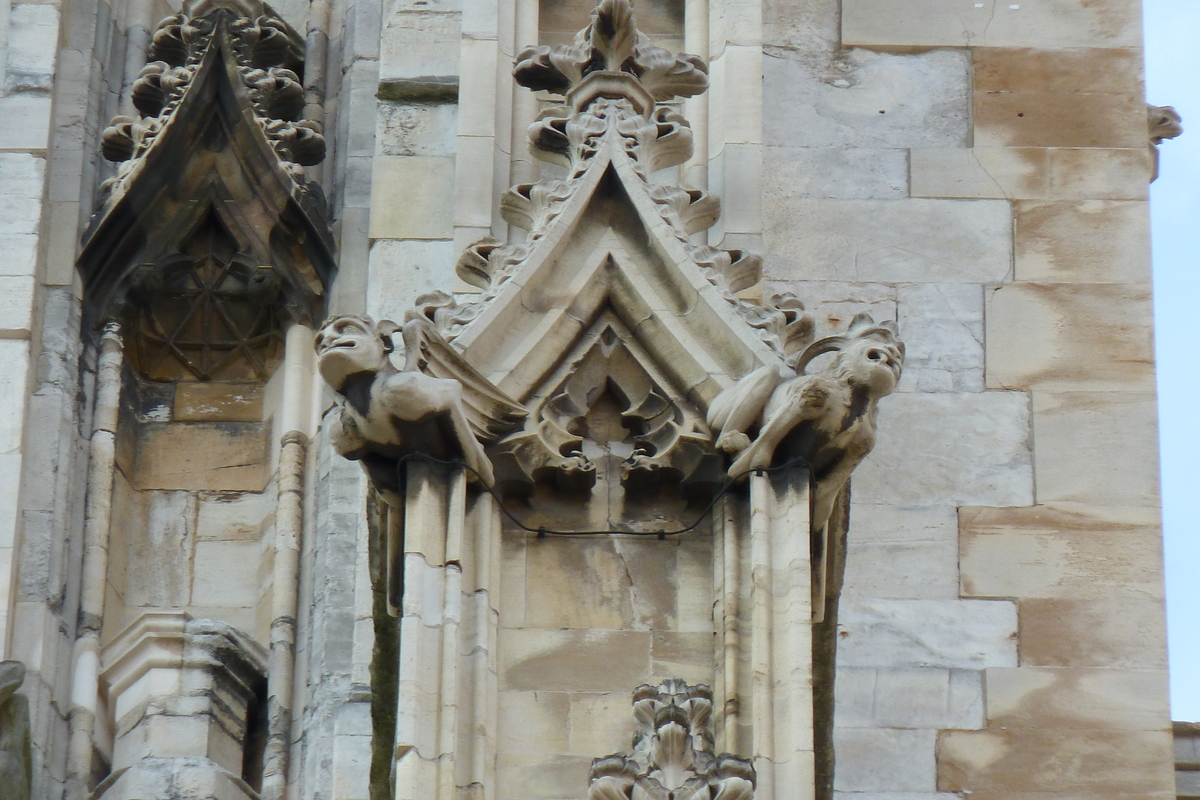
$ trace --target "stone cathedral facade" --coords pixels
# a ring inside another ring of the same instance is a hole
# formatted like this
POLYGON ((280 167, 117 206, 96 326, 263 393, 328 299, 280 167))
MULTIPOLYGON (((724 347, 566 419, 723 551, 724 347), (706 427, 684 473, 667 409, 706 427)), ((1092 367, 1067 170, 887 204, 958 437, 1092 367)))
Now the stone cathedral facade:
POLYGON ((1167 691, 1147 201, 1160 143, 1181 131, 1174 111, 1145 105, 1139 0, 396 0, 78 0, 0 1, 0 471, 0 799, 32 800, 1118 800, 1176 797, 1167 691))

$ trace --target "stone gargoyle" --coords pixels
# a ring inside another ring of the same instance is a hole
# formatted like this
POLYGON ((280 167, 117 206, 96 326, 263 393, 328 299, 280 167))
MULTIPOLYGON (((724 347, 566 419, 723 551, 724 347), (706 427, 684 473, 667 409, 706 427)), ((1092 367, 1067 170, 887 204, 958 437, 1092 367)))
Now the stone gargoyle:
POLYGON ((482 443, 493 440, 526 414, 524 409, 493 386, 444 340, 429 321, 417 316, 401 326, 387 320, 376 323, 369 317, 342 315, 329 318, 314 336, 321 376, 337 393, 340 410, 333 416, 328 434, 334 447, 343 457, 360 462, 375 486, 389 503, 402 503, 402 479, 397 470, 404 457, 419 453, 443 460, 462 459, 470 479, 493 485, 493 470, 482 443), (402 332, 404 368, 399 370, 392 362, 395 332, 402 332))
POLYGON ((16 693, 25 679, 25 667, 20 661, 0 661, 0 796, 6 800, 28 800, 31 795, 31 738, 28 699, 16 693))
POLYGON ((728 474, 734 479, 754 470, 800 458, 811 470, 816 484, 812 515, 812 530, 819 531, 827 524, 835 499, 853 471, 875 445, 877 401, 894 390, 900 377, 905 350, 890 322, 877 326, 870 316, 861 313, 854 318, 845 334, 818 339, 801 352, 794 369, 770 365, 750 373, 717 396, 706 415, 709 425, 718 432, 717 447, 735 456, 728 474), (828 375, 806 375, 805 370, 816 357, 831 352, 836 353, 828 375))

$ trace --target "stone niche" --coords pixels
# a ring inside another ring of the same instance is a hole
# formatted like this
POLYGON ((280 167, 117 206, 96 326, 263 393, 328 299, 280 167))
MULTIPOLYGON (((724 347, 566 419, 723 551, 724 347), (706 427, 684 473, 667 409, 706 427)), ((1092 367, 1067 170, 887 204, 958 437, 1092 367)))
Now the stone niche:
POLYGON ((214 620, 194 619, 183 613, 147 613, 109 642, 101 653, 101 684, 111 730, 111 772, 93 794, 104 800, 130 800, 147 797, 187 800, 239 800, 256 797, 261 779, 265 724, 266 653, 263 647, 228 624, 214 620))

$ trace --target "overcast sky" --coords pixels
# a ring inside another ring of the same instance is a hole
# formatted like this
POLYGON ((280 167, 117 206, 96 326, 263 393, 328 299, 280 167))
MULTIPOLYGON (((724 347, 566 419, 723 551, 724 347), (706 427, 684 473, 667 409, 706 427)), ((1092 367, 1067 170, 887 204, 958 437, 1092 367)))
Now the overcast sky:
POLYGON ((1173 105, 1183 117, 1184 135, 1161 146, 1161 177, 1151 187, 1156 329, 1172 705, 1174 720, 1200 721, 1200 463, 1200 333, 1197 322, 1200 309, 1200 129, 1200 0, 1144 0, 1146 33, 1147 101, 1155 105, 1173 105))

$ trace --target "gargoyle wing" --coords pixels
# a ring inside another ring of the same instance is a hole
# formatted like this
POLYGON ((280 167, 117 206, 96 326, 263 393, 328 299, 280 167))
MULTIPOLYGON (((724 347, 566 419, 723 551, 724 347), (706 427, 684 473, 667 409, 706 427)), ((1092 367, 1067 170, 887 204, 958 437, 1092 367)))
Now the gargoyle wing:
POLYGON ((713 401, 708 410, 707 423, 719 434, 728 431, 746 432, 758 421, 769 399, 781 380, 779 368, 773 365, 767 365, 743 377, 736 383, 722 391, 713 401))
POLYGON ((402 332, 405 347, 406 371, 419 371, 432 377, 456 380, 462 387, 465 412, 473 433, 483 444, 490 444, 513 429, 528 413, 521 405, 501 391, 465 360, 461 354, 449 344, 428 319, 417 317, 405 322, 402 332))

